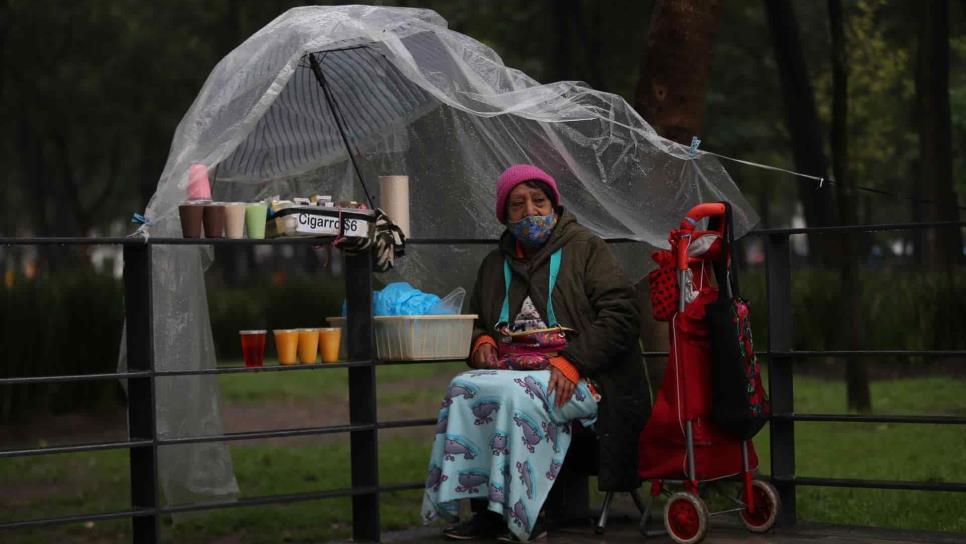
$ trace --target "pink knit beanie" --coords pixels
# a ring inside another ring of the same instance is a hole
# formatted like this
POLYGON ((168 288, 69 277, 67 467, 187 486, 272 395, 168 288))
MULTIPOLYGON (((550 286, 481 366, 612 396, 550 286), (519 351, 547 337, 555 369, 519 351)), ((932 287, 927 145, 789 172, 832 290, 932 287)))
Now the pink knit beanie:
POLYGON ((502 173, 497 181, 496 213, 498 220, 502 223, 506 222, 505 214, 507 199, 514 188, 521 183, 529 181, 540 181, 545 183, 551 188, 553 204, 558 205, 560 201, 560 195, 554 178, 536 166, 525 164, 517 164, 509 167, 502 173))

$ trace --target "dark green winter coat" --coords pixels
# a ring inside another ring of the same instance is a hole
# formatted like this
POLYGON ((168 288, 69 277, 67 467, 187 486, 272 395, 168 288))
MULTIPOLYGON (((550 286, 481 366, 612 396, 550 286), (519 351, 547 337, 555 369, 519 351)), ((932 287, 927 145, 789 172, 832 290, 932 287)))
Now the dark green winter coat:
POLYGON ((605 242, 577 223, 575 215, 558 207, 558 222, 548 242, 535 254, 527 258, 516 258, 516 239, 507 231, 502 235, 498 249, 488 254, 480 267, 470 303, 471 313, 478 314, 473 339, 483 334, 498 338, 494 326, 499 319, 505 292, 503 268, 504 259, 509 261, 512 272, 509 301, 511 319, 519 312, 526 296, 530 296, 536 309, 546 322, 547 295, 550 254, 563 247, 560 269, 552 297, 554 311, 560 325, 574 329, 576 333, 561 353, 586 377, 598 384, 602 398, 598 407, 598 421, 595 427, 599 438, 600 456, 599 488, 604 491, 621 491, 636 488, 639 482, 636 471, 638 435, 650 409, 639 345, 639 314, 634 290, 605 242))

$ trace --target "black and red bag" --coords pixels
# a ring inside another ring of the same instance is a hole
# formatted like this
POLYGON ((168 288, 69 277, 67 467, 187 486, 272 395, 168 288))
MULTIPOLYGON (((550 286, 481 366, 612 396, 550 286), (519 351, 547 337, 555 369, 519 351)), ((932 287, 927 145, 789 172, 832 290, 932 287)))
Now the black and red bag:
POLYGON ((651 303, 652 315, 656 321, 669 321, 677 311, 680 292, 672 253, 667 250, 660 250, 652 253, 652 258, 659 266, 647 274, 649 286, 649 298, 651 303))
POLYGON ((761 380, 761 370, 754 351, 749 303, 740 297, 731 257, 733 242, 733 225, 730 205, 726 205, 724 225, 714 225, 721 220, 713 217, 708 229, 716 231, 719 226, 723 233, 722 240, 726 240, 721 256, 713 263, 719 298, 706 306, 706 317, 709 329, 712 363, 711 377, 712 397, 712 418, 719 425, 739 438, 745 440, 752 438, 768 420, 771 410, 769 402, 761 380))

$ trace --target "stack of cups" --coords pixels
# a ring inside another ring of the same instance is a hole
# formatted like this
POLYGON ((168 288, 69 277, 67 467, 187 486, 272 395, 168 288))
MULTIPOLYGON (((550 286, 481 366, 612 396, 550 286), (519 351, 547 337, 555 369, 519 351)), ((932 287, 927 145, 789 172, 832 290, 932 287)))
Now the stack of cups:
POLYGON ((197 163, 190 166, 188 174, 188 199, 178 207, 184 238, 222 238, 226 236, 231 239, 240 239, 244 237, 244 231, 247 230, 249 239, 263 239, 265 235, 265 228, 268 206, 263 202, 250 203, 234 202, 226 203, 212 201, 207 165, 197 163))
POLYGON ((219 209, 217 205, 211 201, 211 193, 207 167, 203 164, 198 163, 190 165, 188 173, 188 200, 179 206, 179 212, 183 235, 187 238, 201 238, 204 232, 209 238, 221 237, 224 229, 224 207, 219 209))

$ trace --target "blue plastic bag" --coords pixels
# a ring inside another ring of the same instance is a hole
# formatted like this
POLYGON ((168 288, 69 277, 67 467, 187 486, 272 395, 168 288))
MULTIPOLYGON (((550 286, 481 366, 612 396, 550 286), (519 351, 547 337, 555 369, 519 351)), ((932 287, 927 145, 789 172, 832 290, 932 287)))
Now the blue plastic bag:
POLYGON ((425 293, 413 287, 408 282, 395 282, 387 285, 383 290, 374 293, 374 316, 425 315, 440 301, 440 297, 434 294, 425 293))
MULTIPOLYGON (((461 311, 462 301, 466 291, 459 287, 451 293, 444 300, 435 294, 423 292, 413 287, 408 282, 395 282, 388 284, 382 291, 373 291, 373 315, 378 316, 457 314, 461 311)), ((342 316, 346 315, 346 302, 342 304, 342 316)))

